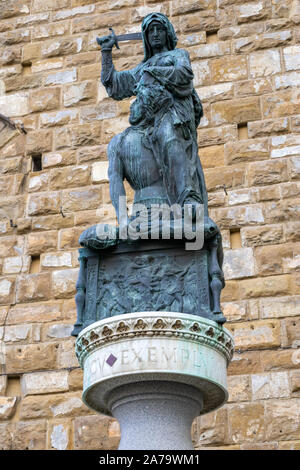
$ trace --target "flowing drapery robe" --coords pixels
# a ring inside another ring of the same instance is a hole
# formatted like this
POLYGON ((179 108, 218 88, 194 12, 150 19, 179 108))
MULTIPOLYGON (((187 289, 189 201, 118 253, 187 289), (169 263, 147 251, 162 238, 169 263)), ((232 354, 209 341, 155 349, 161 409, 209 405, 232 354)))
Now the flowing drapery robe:
POLYGON ((204 204, 204 211, 207 216, 207 195, 202 168, 198 154, 196 129, 200 121, 202 110, 201 104, 193 86, 193 73, 188 52, 182 49, 176 49, 159 53, 142 62, 132 70, 117 72, 112 64, 109 70, 102 70, 102 82, 106 88, 109 96, 116 100, 121 100, 138 94, 138 85, 142 83, 145 70, 172 95, 172 103, 154 124, 156 141, 155 150, 153 144, 153 150, 161 168, 170 204, 178 203, 183 204, 187 198, 204 204))

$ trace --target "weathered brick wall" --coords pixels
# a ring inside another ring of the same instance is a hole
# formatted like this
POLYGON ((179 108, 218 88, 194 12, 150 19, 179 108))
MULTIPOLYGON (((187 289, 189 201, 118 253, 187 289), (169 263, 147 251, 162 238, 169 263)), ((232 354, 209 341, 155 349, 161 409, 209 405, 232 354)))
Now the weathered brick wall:
MULTIPOLYGON (((75 319, 74 287, 78 270, 77 251, 79 235, 84 228, 97 222, 97 207, 109 201, 106 156, 106 146, 112 136, 127 127, 129 102, 109 101, 100 82, 100 56, 95 37, 106 33, 108 25, 120 33, 138 30, 142 17, 150 11, 162 11, 170 16, 180 38, 179 46, 188 49, 193 62, 195 85, 203 102, 205 115, 198 131, 200 153, 209 193, 211 215, 221 227, 224 240, 227 284, 222 297, 228 327, 235 336, 236 350, 229 372, 230 399, 226 407, 194 421, 193 434, 196 448, 265 449, 300 449, 300 348, 299 274, 300 114, 300 0, 256 0, 248 3, 238 0, 174 0, 170 1, 138 0, 7 0, 0 2, 0 112, 25 126, 28 133, 15 135, 0 151, 0 447, 6 449, 43 449, 47 448, 108 449, 118 447, 119 431, 116 421, 92 413, 81 402, 82 376, 74 354, 74 338, 69 336, 75 319), (39 157, 42 163, 42 171, 32 171, 39 168, 39 157)), ((142 59, 142 44, 136 43, 113 52, 118 70, 132 67, 142 59)))

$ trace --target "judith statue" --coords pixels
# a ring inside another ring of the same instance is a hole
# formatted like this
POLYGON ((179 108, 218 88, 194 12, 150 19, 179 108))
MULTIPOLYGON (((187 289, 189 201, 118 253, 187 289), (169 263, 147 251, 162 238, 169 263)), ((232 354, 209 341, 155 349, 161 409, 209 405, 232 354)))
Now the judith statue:
MULTIPOLYGON (((111 98, 119 100, 135 96, 130 108, 129 127, 111 140, 108 149, 110 193, 119 223, 121 218, 120 204, 121 196, 125 196, 124 179, 128 181, 135 192, 133 207, 143 205, 149 214, 153 205, 175 206, 180 208, 182 219, 186 206, 190 207, 193 221, 200 206, 204 217, 204 246, 193 253, 184 250, 184 244, 174 241, 152 242, 140 240, 140 245, 133 245, 130 240, 122 244, 120 239, 103 241, 99 239, 96 227, 88 228, 81 236, 81 264, 76 297, 78 321, 72 334, 76 335, 85 326, 103 318, 129 312, 148 311, 175 311, 195 314, 212 319, 221 324, 225 322, 220 306, 220 292, 225 283, 222 269, 223 255, 221 235, 217 225, 209 218, 207 192, 197 146, 197 128, 203 114, 202 105, 193 85, 193 73, 188 52, 176 47, 177 39, 173 26, 164 14, 152 13, 145 17, 142 23, 142 37, 144 48, 144 59, 137 67, 128 71, 116 71, 112 59, 112 51, 117 39, 113 32, 108 36, 97 38, 102 54, 102 65, 101 80, 111 98), (94 299, 95 289, 98 293, 94 299)), ((126 215, 128 224, 135 218, 126 215)), ((148 231, 152 224, 150 216, 148 231)))
POLYGON ((101 80, 111 98, 119 100, 133 96, 137 97, 131 106, 129 122, 131 126, 121 134, 114 137, 110 143, 108 150, 109 162, 109 174, 112 200, 118 216, 118 197, 125 194, 123 183, 125 177, 135 191, 135 203, 151 204, 156 203, 178 204, 203 203, 207 217, 207 194, 201 165, 198 154, 196 129, 203 114, 200 100, 193 86, 193 74, 188 52, 182 49, 176 49, 177 39, 173 26, 165 15, 158 13, 152 13, 145 17, 142 23, 142 36, 144 47, 144 60, 135 68, 129 71, 116 72, 112 59, 112 48, 115 42, 114 35, 98 38, 102 53, 102 69, 101 80))

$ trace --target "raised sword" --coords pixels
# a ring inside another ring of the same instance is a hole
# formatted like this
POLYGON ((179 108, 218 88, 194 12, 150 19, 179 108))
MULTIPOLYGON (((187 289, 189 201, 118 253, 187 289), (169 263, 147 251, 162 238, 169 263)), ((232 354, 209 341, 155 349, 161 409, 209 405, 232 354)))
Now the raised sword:
MULTIPOLYGON (((119 35, 117 36, 114 31, 113 28, 109 28, 110 32, 111 30, 111 35, 114 39, 115 42, 114 43, 117 49, 119 49, 119 47, 118 42, 127 41, 142 40, 142 33, 138 32, 139 33, 131 33, 119 35)), ((101 46, 101 39, 103 38, 97 37, 96 39, 97 43, 101 46)))

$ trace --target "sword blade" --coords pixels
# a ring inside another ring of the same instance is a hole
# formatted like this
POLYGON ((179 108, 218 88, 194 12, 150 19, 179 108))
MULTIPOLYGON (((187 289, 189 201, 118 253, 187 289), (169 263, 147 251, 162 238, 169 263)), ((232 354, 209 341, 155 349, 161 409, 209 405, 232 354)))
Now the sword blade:
POLYGON ((117 36, 117 40, 121 42, 123 41, 127 41, 142 40, 142 34, 138 32, 139 33, 132 33, 119 35, 117 36))

